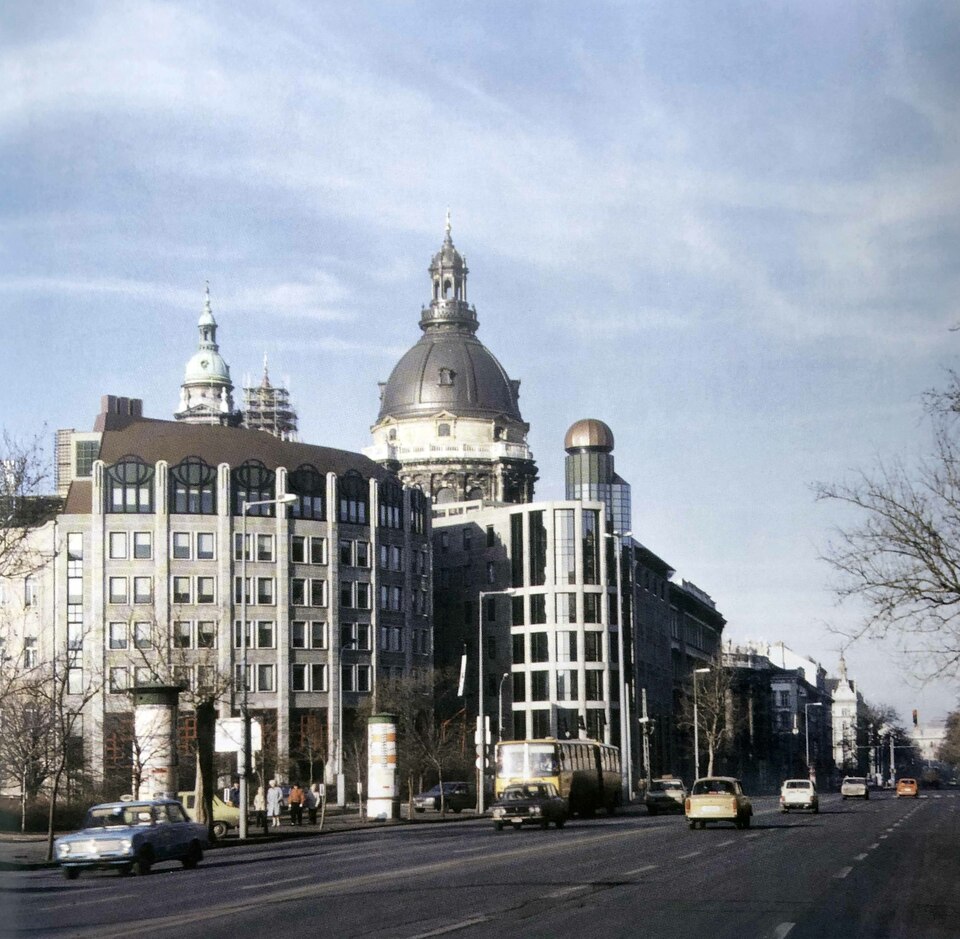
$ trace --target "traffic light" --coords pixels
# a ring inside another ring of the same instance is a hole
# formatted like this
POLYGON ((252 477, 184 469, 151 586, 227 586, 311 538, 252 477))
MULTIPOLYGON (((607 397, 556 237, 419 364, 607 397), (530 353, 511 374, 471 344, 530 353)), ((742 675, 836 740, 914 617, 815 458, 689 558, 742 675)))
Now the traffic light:
POLYGON ((912 718, 913 724, 916 728, 918 725, 918 709, 913 709, 912 714, 912 718))

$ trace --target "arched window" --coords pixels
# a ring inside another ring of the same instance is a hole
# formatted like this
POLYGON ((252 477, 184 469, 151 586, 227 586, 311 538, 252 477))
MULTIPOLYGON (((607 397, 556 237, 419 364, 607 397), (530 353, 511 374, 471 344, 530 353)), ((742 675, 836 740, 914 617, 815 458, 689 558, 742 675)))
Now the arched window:
POLYGON ((325 495, 325 480, 322 474, 313 466, 309 464, 303 464, 288 476, 288 486, 290 491, 298 496, 298 501, 292 505, 292 517, 317 520, 325 520, 326 516, 325 495))
MULTIPOLYGON (((275 499, 275 473, 258 460, 249 460, 231 471, 231 493, 232 513, 237 516, 243 515, 243 503, 275 499)), ((272 504, 251 506, 246 513, 250 516, 274 517, 276 505, 272 504)))
POLYGON ((436 495, 435 500, 438 504, 448 503, 457 501, 456 493, 451 487, 446 487, 439 490, 436 495))
POLYGON ((389 477, 380 483, 378 489, 379 501, 379 526, 398 530, 402 530, 403 520, 403 487, 395 477, 389 477))
POLYGON ((443 295, 444 299, 449 299, 453 288, 453 283, 449 278, 445 278, 443 284, 443 295))
POLYGON ((173 514, 191 514, 212 515, 217 513, 216 492, 217 470, 198 457, 192 456, 185 459, 171 469, 168 496, 169 511, 173 514))
POLYGON ((410 530, 415 533, 423 534, 425 530, 425 523, 428 506, 428 501, 422 490, 418 486, 410 491, 410 530))
POLYGON ((106 510, 110 513, 128 513, 145 514, 154 512, 153 480, 155 473, 155 469, 136 456, 128 455, 106 469, 106 510))
POLYGON ((437 428, 437 433, 438 437, 450 437, 450 425, 447 423, 440 423, 437 428))
POLYGON ((339 512, 339 522, 344 523, 366 525, 368 516, 368 489, 366 481, 355 471, 350 471, 338 480, 339 512))
POLYGON ((484 498, 484 494, 482 489, 478 487, 472 487, 468 492, 466 497, 470 500, 480 500, 484 498))

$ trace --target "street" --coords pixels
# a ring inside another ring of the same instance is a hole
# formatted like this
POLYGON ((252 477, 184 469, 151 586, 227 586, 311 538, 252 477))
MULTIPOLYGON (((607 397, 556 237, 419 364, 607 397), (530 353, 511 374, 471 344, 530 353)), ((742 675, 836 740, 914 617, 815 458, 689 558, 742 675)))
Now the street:
POLYGON ((494 832, 490 819, 434 825, 409 825, 211 851, 196 871, 165 864, 143 879, 93 871, 68 884, 57 870, 6 873, 2 878, 3 936, 122 937, 327 935, 339 937, 422 937, 448 935, 471 937, 642 936, 667 939, 760 939, 812 939, 816 937, 929 939, 960 936, 960 851, 960 795, 948 790, 900 800, 884 791, 863 802, 823 794, 820 814, 780 813, 774 797, 755 798, 753 826, 743 832, 726 823, 691 832, 681 816, 648 818, 640 809, 615 817, 572 821, 563 829, 494 832))

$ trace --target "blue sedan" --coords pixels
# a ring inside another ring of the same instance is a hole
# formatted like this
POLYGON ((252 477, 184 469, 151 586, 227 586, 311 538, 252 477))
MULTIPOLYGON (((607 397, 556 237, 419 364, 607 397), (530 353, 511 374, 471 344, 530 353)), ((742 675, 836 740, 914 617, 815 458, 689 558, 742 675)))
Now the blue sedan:
POLYGON ((208 846, 207 826, 191 822, 179 801, 162 799, 145 801, 125 801, 95 805, 87 811, 82 830, 56 839, 55 856, 67 879, 75 880, 83 869, 115 868, 121 875, 131 873, 145 876, 157 862, 180 861, 186 869, 194 869, 203 858, 203 849, 208 846))

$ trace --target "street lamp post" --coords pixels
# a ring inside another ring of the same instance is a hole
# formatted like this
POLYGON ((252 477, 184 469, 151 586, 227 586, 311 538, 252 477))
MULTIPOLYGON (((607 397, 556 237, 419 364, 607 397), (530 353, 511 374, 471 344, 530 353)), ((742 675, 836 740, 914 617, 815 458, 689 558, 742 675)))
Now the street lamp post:
POLYGON ((248 587, 246 574, 247 568, 247 558, 250 551, 247 539, 247 523, 248 511, 251 507, 266 505, 285 505, 297 501, 296 494, 288 493, 273 499, 244 501, 241 508, 241 665, 242 684, 241 713, 243 725, 243 737, 242 764, 239 768, 239 791, 240 804, 239 837, 244 841, 248 836, 248 777, 251 760, 251 735, 248 694, 249 688, 247 602, 248 587))
POLYGON ((338 690, 337 731, 336 790, 336 804, 340 807, 344 806, 346 802, 343 745, 343 651, 357 648, 357 642, 352 639, 347 642, 339 645, 337 685, 338 690))
POLYGON ((499 683, 498 694, 498 742, 503 739, 503 684, 510 676, 510 672, 504 672, 499 683))
POLYGON ((507 596, 515 596, 515 591, 510 589, 491 591, 479 591, 478 598, 478 705, 477 738, 478 757, 477 762, 477 812, 482 815, 485 810, 485 793, 484 788, 486 772, 486 757, 487 753, 486 724, 484 709, 484 670, 483 665, 484 653, 483 632, 484 610, 484 601, 487 597, 500 595, 507 596))
POLYGON ((808 712, 810 707, 821 707, 823 706, 822 702, 809 702, 804 704, 805 718, 805 724, 804 728, 805 738, 805 753, 808 775, 810 771, 809 734, 809 719, 808 712))
POLYGON ((694 750, 695 780, 700 778, 699 763, 699 735, 698 731, 699 727, 698 712, 698 689, 697 675, 711 672, 711 668, 707 667, 699 668, 693 670, 694 703, 693 710, 694 736, 694 750))

